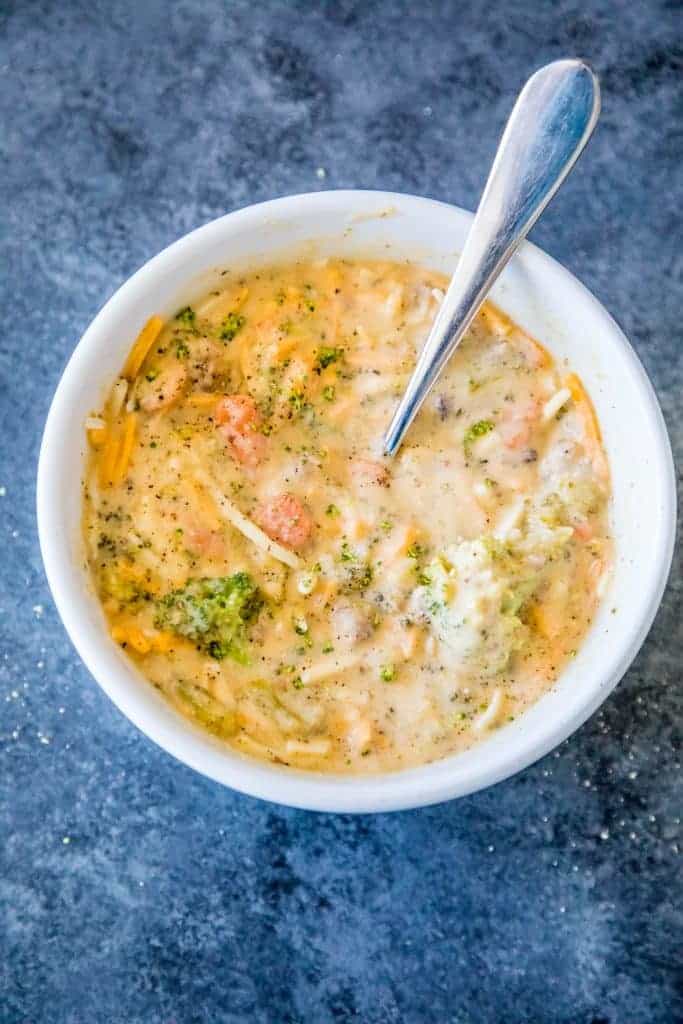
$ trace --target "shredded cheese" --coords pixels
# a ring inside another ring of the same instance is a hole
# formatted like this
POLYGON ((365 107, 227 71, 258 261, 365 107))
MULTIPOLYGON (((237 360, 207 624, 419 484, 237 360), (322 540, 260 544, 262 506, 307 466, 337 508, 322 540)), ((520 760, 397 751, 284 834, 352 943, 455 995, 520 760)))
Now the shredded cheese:
POLYGON ((87 436, 90 443, 93 448, 98 449, 104 446, 108 436, 106 426, 100 427, 87 427, 87 436))
POLYGON ((126 400, 128 389, 128 382, 123 379, 119 379, 113 387, 111 393, 108 405, 108 412, 111 419, 115 419, 122 410, 126 400))
POLYGON ((301 562, 298 556, 272 539, 233 504, 197 465, 196 475, 197 479, 214 500, 223 517, 257 547, 266 552, 279 561, 290 567, 295 569, 300 567, 301 562))
POLYGON ((473 729, 480 732, 490 728, 498 721, 503 710, 505 698, 501 688, 495 689, 491 700, 486 709, 473 721, 473 729))
POLYGON ((332 742, 328 739, 322 738, 316 738, 308 740, 302 740, 288 739, 285 744, 286 753, 290 755, 317 756, 323 756, 328 753, 332 742))
POLYGON ((542 422, 548 422, 553 418, 572 397, 572 393, 568 387, 564 387, 559 390, 544 404, 542 412, 542 422))
POLYGON ((118 455, 120 448, 120 439, 118 435, 114 434, 110 434, 105 446, 99 465, 99 475, 100 483, 103 487, 112 486, 114 479, 114 473, 118 455))
POLYGON ((135 439, 136 423, 137 418, 135 413, 129 413, 126 418, 121 443, 120 453, 115 465, 113 472, 113 483, 120 483, 125 477, 128 467, 135 439))
POLYGON ((85 421, 85 426, 87 430, 98 430, 106 428, 106 422, 101 416, 88 416, 85 421))
POLYGON ((565 387, 569 390, 574 401, 581 410, 583 414, 586 427, 595 441, 599 443, 601 439, 600 429, 593 404, 581 381, 575 373, 570 373, 565 380, 565 387))
POLYGON ((303 670, 300 674, 303 683, 308 684, 315 683, 325 678, 335 675, 340 675, 356 665, 360 660, 360 654, 351 654, 337 658, 331 658, 324 661, 320 661, 303 670))
POLYGON ((131 381, 135 379, 150 349, 163 327, 163 321, 160 316, 154 315, 147 322, 141 331, 127 359, 121 375, 131 381))

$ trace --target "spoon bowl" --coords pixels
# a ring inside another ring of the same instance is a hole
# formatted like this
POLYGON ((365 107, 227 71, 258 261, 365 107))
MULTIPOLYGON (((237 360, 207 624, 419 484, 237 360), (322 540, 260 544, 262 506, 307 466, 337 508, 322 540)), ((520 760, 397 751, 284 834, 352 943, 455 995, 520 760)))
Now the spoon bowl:
POLYGON ((404 395, 397 408, 383 442, 384 454, 395 455, 405 434, 448 359, 453 353, 499 275, 563 182, 583 150, 597 122, 600 109, 600 92, 597 78, 587 65, 577 60, 561 60, 543 67, 531 77, 520 94, 505 129, 483 194, 456 271, 404 395))

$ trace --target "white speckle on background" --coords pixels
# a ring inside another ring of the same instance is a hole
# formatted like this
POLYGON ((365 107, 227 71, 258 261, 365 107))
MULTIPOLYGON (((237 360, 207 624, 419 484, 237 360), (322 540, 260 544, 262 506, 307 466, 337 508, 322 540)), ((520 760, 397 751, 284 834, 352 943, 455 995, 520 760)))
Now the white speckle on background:
POLYGON ((325 168, 319 166, 316 170, 316 177, 321 180, 325 179, 327 175, 325 168))

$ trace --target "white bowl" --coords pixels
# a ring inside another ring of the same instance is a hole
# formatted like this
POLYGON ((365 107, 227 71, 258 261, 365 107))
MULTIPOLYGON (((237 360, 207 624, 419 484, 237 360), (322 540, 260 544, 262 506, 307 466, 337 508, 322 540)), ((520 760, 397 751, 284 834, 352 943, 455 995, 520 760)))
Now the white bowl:
POLYGON ((452 272, 472 218, 471 213, 426 199, 390 193, 341 191, 294 196, 246 208, 214 221, 184 237, 148 262, 110 299, 85 332, 62 377, 47 420, 39 462, 37 496, 39 534, 45 567, 56 605, 72 641, 89 670, 120 710, 151 739, 190 767, 245 793, 301 808, 345 812, 376 812, 415 807, 467 794, 505 778, 534 762, 573 732, 603 702, 625 672, 645 638, 662 597, 672 557, 676 515, 673 461, 662 414, 645 372, 621 330, 592 295, 560 265, 527 242, 494 288, 493 298, 515 321, 542 341, 560 363, 566 361, 581 377, 595 402, 611 467, 616 564, 608 592, 585 643, 552 690, 524 715, 467 752, 422 767, 367 777, 324 775, 260 763, 222 747, 171 709, 112 641, 86 574, 80 533, 81 487, 85 453, 84 418, 96 408, 119 370, 141 325, 153 312, 168 316, 209 288, 221 267, 247 267, 299 255, 346 255, 407 259, 452 272))

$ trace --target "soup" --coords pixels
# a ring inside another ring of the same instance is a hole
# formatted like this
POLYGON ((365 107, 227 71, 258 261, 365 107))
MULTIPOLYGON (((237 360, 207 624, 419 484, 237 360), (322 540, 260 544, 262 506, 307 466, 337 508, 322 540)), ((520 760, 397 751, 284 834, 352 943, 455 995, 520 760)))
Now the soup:
POLYGON ((490 304, 485 305, 439 380, 394 460, 381 456, 381 439, 443 297, 445 277, 412 264, 327 260, 272 267, 243 275, 225 272, 218 288, 165 323, 156 316, 145 325, 103 406, 86 424, 91 451, 84 486, 83 524, 89 567, 114 639, 181 714, 240 752, 286 765, 345 773, 377 772, 421 764, 467 748, 518 716, 549 689, 586 634, 609 573, 611 552, 608 522, 609 473, 592 404, 576 375, 555 365, 546 350, 490 304))

